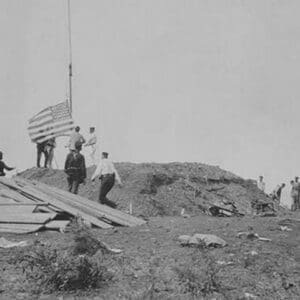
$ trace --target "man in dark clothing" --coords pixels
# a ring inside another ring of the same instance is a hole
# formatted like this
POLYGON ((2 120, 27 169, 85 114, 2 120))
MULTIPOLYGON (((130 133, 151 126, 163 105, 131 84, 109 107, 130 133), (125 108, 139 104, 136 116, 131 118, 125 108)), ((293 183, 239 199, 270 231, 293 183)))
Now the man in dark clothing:
POLYGON ((45 158, 44 162, 44 166, 46 169, 47 165, 48 157, 48 153, 46 148, 47 144, 48 141, 46 141, 39 143, 37 141, 37 167, 40 168, 40 162, 42 153, 44 154, 44 158, 45 158))
POLYGON ((6 170, 10 171, 14 169, 15 168, 9 167, 2 161, 3 158, 3 154, 0 150, 0 176, 4 176, 6 175, 4 171, 5 170, 6 170))
POLYGON ((84 183, 86 178, 86 169, 85 160, 84 156, 80 153, 82 145, 79 141, 75 145, 75 150, 72 150, 67 156, 65 163, 65 169, 64 167, 65 172, 68 176, 67 178, 68 184, 68 188, 69 192, 76 194, 78 193, 79 184, 84 183))

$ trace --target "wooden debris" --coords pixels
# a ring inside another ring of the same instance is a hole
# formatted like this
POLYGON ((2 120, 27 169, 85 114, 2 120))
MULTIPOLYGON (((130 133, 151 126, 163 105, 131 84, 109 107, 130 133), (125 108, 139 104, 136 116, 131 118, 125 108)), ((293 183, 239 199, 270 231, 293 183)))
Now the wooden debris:
POLYGON ((64 212, 66 217, 71 216, 79 216, 86 222, 105 229, 111 228, 113 224, 119 224, 125 226, 137 226, 145 223, 146 221, 120 211, 87 199, 39 182, 26 180, 17 177, 13 179, 0 178, 0 206, 0 232, 11 232, 18 233, 33 232, 42 228, 51 229, 58 229, 63 232, 70 220, 54 220, 58 212, 64 212))
POLYGON ((22 234, 35 232, 41 229, 45 225, 41 224, 14 224, 16 223, 10 224, 0 223, 0 232, 14 233, 18 234, 22 234))
POLYGON ((26 185, 30 184, 37 189, 49 195, 54 195, 63 202, 82 210, 89 214, 93 215, 106 221, 111 222, 125 226, 136 226, 141 225, 147 223, 141 219, 104 205, 98 203, 85 198, 51 186, 35 181, 29 182, 23 179, 16 178, 16 182, 26 185))

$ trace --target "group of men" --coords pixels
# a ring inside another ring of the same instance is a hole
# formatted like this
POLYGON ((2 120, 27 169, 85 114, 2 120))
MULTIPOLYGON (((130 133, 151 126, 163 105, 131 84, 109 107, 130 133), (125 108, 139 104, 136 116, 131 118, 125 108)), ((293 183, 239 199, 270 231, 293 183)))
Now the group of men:
POLYGON ((54 156, 54 149, 56 146, 56 142, 55 138, 51 138, 47 140, 36 144, 37 146, 37 167, 40 168, 40 165, 42 154, 44 155, 44 167, 47 168, 52 168, 52 164, 54 156))
MULTIPOLYGON (((95 163, 95 157, 97 139, 94 126, 90 128, 90 138, 87 142, 80 133, 80 127, 76 127, 74 132, 71 136, 67 146, 70 151, 67 156, 65 162, 64 170, 67 175, 68 190, 76 195, 80 184, 85 183, 87 176, 85 160, 84 155, 80 153, 83 145, 91 147, 91 152, 90 154, 94 165, 95 163)), ((112 162, 108 159, 109 154, 106 152, 102 152, 102 156, 100 162, 91 178, 92 183, 98 177, 101 181, 99 195, 99 202, 101 203, 115 208, 116 204, 108 199, 106 196, 113 187, 116 179, 121 186, 122 183, 119 175, 112 162)))
MULTIPOLYGON (((299 177, 297 176, 296 175, 295 179, 290 181, 291 187, 291 193, 290 193, 292 201, 291 210, 295 211, 296 210, 300 209, 300 186, 299 177)), ((280 202, 282 191, 285 187, 285 182, 281 184, 277 185, 275 189, 269 195, 274 201, 278 201, 278 203, 280 202)), ((257 183, 258 188, 262 191, 265 192, 265 188, 266 186, 262 176, 259 176, 259 179, 257 183)))

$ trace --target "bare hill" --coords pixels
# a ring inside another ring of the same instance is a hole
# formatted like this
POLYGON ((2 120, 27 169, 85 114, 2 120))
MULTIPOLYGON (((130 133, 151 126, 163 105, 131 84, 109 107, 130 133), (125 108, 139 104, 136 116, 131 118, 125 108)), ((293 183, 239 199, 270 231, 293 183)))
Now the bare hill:
MULTIPOLYGON (((231 210, 235 208, 239 212, 245 214, 251 214, 251 205, 258 202, 270 202, 269 198, 257 188, 253 181, 249 180, 245 180, 233 174, 218 167, 197 163, 170 163, 166 164, 146 163, 141 164, 127 163, 118 163, 116 166, 124 183, 124 188, 115 187, 108 196, 112 200, 118 204, 118 208, 125 211, 129 211, 129 203, 133 202, 133 214, 146 217, 161 215, 179 215, 182 209, 191 214, 198 214, 206 211, 212 205, 214 205, 231 210)), ((66 175, 62 170, 53 170, 32 168, 21 173, 20 176, 30 179, 34 179, 63 189, 67 188, 66 175)), ((94 184, 89 180, 95 168, 88 168, 88 179, 86 185, 80 187, 80 194, 92 200, 97 201, 98 196, 99 182, 94 184)))

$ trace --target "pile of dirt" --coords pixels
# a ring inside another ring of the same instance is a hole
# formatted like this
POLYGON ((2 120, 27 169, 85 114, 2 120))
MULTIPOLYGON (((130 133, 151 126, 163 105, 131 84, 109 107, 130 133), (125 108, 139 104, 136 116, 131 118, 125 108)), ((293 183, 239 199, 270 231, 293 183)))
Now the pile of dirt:
MULTIPOLYGON (((208 208, 214 205, 231 210, 235 210, 243 214, 251 214, 253 204, 260 202, 266 203, 271 201, 268 197, 256 187, 255 183, 251 180, 245 180, 235 175, 216 166, 212 166, 198 163, 170 163, 166 164, 146 163, 141 164, 127 163, 117 163, 116 165, 124 184, 123 188, 115 187, 108 196, 112 200, 116 202, 121 210, 128 211, 130 202, 133 204, 133 213, 138 216, 148 217, 162 215, 179 215, 184 207, 186 213, 193 214, 197 214, 208 211, 208 208)), ((59 188, 67 189, 66 174, 61 170, 54 170, 33 168, 25 171, 19 175, 27 179, 34 179, 59 188)), ((93 184, 90 179, 95 168, 93 167, 88 169, 88 179, 86 185, 81 185, 79 194, 97 202, 99 183, 93 184)))

